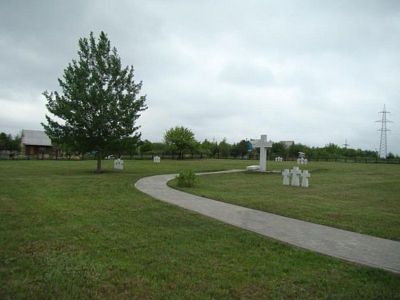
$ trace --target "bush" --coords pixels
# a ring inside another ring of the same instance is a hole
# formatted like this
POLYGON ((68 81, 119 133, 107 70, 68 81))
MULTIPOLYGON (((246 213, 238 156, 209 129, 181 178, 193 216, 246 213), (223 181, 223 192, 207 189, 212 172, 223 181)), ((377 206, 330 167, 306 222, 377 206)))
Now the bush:
POLYGON ((183 171, 180 171, 176 178, 177 178, 177 185, 180 187, 193 187, 195 184, 197 180, 197 178, 195 172, 192 170, 187 170, 183 171))

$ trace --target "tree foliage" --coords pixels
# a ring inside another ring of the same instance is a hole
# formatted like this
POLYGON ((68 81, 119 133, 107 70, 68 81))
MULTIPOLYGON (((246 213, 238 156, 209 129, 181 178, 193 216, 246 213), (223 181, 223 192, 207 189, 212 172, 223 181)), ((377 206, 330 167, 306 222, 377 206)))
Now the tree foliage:
POLYGON ((231 152, 231 147, 232 147, 227 141, 225 137, 219 144, 218 146, 219 150, 219 156, 225 158, 229 157, 231 152))
POLYGON ((14 138, 11 134, 7 134, 3 132, 1 132, 0 135, 0 150, 16 151, 20 151, 21 147, 21 137, 18 135, 17 134, 14 138))
POLYGON ((231 152, 232 156, 236 157, 239 156, 243 159, 248 153, 249 151, 249 146, 248 148, 249 141, 245 140, 241 140, 239 143, 235 144, 232 145, 231 152))
POLYGON ((167 131, 164 136, 164 140, 166 144, 172 152, 178 153, 180 159, 183 159, 183 155, 184 151, 191 151, 195 148, 196 142, 194 137, 194 133, 189 129, 182 126, 177 126, 174 128, 172 128, 167 131))
POLYGON ((140 115, 139 113, 147 108, 145 104, 145 96, 138 96, 143 82, 135 83, 134 78, 134 70, 132 66, 122 67, 120 58, 115 48, 111 48, 110 41, 105 33, 101 32, 97 42, 92 32, 89 38, 81 38, 79 42, 78 59, 72 61, 64 71, 63 78, 58 80, 61 92, 43 92, 48 102, 46 106, 49 112, 64 122, 59 122, 56 118, 52 118, 46 115, 47 124, 42 124, 46 132, 53 142, 57 144, 65 144, 80 152, 95 151, 97 155, 97 171, 101 171, 101 160, 102 156, 136 142, 141 135, 137 132, 139 127, 134 124, 140 115))

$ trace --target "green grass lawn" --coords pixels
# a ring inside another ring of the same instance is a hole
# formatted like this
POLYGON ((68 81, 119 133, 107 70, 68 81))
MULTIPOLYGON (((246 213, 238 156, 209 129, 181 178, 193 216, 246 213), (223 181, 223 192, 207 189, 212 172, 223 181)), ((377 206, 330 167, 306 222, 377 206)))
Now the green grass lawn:
MULTIPOLYGON (((99 175, 94 174, 95 161, 0 161, 0 299, 33 298, 94 298, 183 299, 295 298, 327 298, 398 299, 400 294, 400 276, 387 272, 349 263, 293 247, 261 236, 155 200, 136 190, 133 185, 139 178, 153 174, 170 173, 187 168, 204 171, 238 168, 248 165, 248 161, 218 160, 196 161, 162 161, 160 165, 147 161, 126 161, 124 172, 112 171, 110 160, 104 163, 104 167, 109 171, 99 175)), ((317 181, 317 170, 311 179, 317 181)))
MULTIPOLYGON (((182 189, 188 192, 218 200, 299 219, 390 239, 400 240, 400 165, 310 162, 311 163, 301 168, 310 170, 312 176, 310 180, 311 185, 308 189, 282 185, 282 176, 278 174, 240 173, 204 176, 199 177, 198 183, 195 187, 182 189)), ((288 162, 286 163, 271 163, 271 169, 290 168, 295 164, 288 162)), ((176 182, 170 182, 171 186, 176 187, 176 182)))

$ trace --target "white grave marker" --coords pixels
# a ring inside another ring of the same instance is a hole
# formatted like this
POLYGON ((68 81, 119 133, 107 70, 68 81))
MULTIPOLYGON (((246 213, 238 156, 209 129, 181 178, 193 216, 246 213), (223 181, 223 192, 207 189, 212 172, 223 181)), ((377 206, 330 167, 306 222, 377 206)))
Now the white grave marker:
POLYGON ((307 171, 309 170, 304 170, 302 173, 302 179, 301 186, 307 188, 309 187, 309 179, 307 179, 311 177, 311 176, 309 172, 307 171))
POLYGON ((153 158, 153 162, 156 163, 160 163, 160 159, 161 160, 159 156, 154 156, 153 158))
POLYGON ((268 142, 267 139, 267 135, 261 135, 261 138, 258 140, 251 140, 251 144, 252 144, 254 148, 260 148, 260 154, 259 171, 261 172, 265 172, 267 169, 267 148, 271 148, 272 146, 272 142, 268 142))
POLYGON ((290 172, 292 176, 291 179, 291 185, 294 186, 300 186, 300 178, 301 170, 300 172, 299 167, 293 167, 293 168, 290 172))
POLYGON ((114 160, 114 169, 121 170, 125 169, 124 168, 124 161, 118 158, 119 159, 114 160))
POLYGON ((253 171, 253 172, 255 171, 259 171, 260 167, 259 169, 259 165, 250 165, 252 166, 247 166, 246 169, 248 171, 253 171))
POLYGON ((283 173, 282 171, 283 181, 283 185, 290 185, 290 181, 289 178, 290 174, 289 169, 284 169, 283 173))
POLYGON ((308 161, 305 157, 305 153, 303 152, 299 152, 299 157, 297 159, 297 164, 302 164, 300 165, 307 164, 308 162, 308 161))

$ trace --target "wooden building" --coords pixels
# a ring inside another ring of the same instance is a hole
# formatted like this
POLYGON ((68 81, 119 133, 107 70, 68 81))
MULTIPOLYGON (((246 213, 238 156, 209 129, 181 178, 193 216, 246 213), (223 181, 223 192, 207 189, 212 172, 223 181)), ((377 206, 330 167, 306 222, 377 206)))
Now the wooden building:
POLYGON ((34 130, 22 130, 21 146, 22 154, 29 158, 30 157, 34 157, 44 159, 42 158, 47 158, 55 156, 57 152, 57 150, 52 144, 50 139, 44 131, 34 130))

